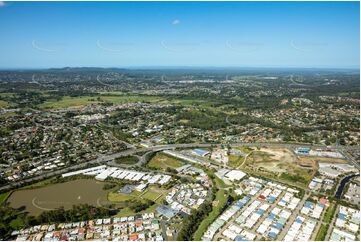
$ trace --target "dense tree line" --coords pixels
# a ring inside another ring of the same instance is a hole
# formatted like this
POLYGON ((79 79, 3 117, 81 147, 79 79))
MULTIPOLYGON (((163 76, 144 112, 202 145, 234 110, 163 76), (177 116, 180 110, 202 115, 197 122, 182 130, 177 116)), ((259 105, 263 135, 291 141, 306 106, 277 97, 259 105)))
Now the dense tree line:
POLYGON ((47 223, 58 223, 67 222, 82 221, 112 216, 116 214, 117 210, 113 209, 110 207, 96 207, 86 204, 80 205, 74 205, 72 209, 66 210, 63 208, 55 209, 57 210, 45 211, 37 216, 27 215, 27 213, 23 212, 23 208, 15 209, 5 206, 0 207, 0 240, 9 239, 12 231, 15 230, 30 226, 47 223))
POLYGON ((129 203, 129 207, 135 212, 139 212, 144 210, 155 204, 154 201, 147 199, 142 200, 144 201, 135 200, 131 200, 129 203))
POLYGON ((190 215, 184 219, 182 228, 179 233, 177 239, 181 241, 191 241, 194 233, 197 229, 199 225, 202 221, 212 210, 212 206, 211 202, 207 201, 206 200, 197 210, 193 209, 190 215))

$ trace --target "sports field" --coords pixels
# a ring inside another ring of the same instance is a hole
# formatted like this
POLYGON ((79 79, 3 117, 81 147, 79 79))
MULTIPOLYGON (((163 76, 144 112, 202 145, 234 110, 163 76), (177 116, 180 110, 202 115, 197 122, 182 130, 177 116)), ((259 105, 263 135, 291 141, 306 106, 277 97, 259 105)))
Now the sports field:
POLYGON ((107 202, 107 191, 103 190, 104 182, 100 182, 92 179, 80 179, 63 183, 53 184, 34 189, 19 190, 12 193, 7 200, 12 208, 17 208, 24 207, 26 211, 33 215, 39 214, 43 211, 52 210, 63 206, 65 209, 69 209, 76 204, 83 204, 85 203, 96 206, 100 206, 107 202))

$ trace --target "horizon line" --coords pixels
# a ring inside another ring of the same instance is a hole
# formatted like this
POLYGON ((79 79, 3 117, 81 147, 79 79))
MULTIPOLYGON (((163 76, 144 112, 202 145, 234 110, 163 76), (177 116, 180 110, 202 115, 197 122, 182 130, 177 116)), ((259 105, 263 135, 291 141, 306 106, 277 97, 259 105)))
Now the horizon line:
POLYGON ((344 69, 351 70, 360 70, 360 66, 346 66, 342 67, 326 66, 316 66, 312 67, 308 66, 230 66, 202 65, 197 66, 175 65, 140 65, 138 66, 135 65, 131 66, 118 66, 120 67, 112 66, 74 66, 52 67, 0 67, 0 71, 28 70, 41 70, 62 69, 66 69, 87 68, 91 69, 92 68, 97 69, 95 68, 102 69, 141 69, 145 70, 150 69, 209 69, 213 68, 218 69, 331 69, 340 70, 344 69))

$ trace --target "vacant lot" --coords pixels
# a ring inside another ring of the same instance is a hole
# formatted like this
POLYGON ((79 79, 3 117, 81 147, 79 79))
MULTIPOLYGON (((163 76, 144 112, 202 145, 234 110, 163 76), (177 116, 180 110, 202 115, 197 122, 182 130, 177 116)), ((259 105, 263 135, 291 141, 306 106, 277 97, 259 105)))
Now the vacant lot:
POLYGON ((148 167, 157 169, 161 169, 166 170, 166 168, 177 168, 183 165, 183 162, 175 158, 169 156, 162 153, 157 153, 148 163, 148 167))
POLYGON ((232 167, 235 168, 239 167, 241 165, 245 158, 243 156, 229 155, 228 158, 229 159, 227 164, 232 167))
POLYGON ((348 161, 344 159, 334 158, 323 157, 307 156, 300 156, 299 155, 298 160, 303 163, 310 164, 308 163, 316 164, 316 162, 320 162, 335 163, 344 163, 342 164, 348 163, 348 161))
POLYGON ((262 175, 282 180, 282 181, 292 183, 299 186, 306 187, 312 178, 317 169, 316 161, 311 161, 306 164, 289 150, 284 148, 262 148, 253 151, 249 156, 244 167, 247 171, 252 172, 259 175, 262 175))
POLYGON ((232 148, 235 150, 239 150, 241 153, 241 155, 229 155, 228 158, 229 158, 228 165, 234 168, 238 168, 239 166, 243 165, 243 162, 249 157, 247 157, 253 150, 250 148, 246 146, 242 146, 240 147, 232 148))

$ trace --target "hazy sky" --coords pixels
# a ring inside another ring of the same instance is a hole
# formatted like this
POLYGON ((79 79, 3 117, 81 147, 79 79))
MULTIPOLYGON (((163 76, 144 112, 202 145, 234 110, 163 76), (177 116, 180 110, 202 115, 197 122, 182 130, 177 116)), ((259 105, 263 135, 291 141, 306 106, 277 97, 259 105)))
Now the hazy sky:
POLYGON ((73 3, 55 2, 11 2, 0 5, 0 68, 31 68, 77 66, 121 67, 140 66, 220 66, 261 67, 359 67, 359 38, 359 2, 280 2, 276 3, 266 2, 182 2, 178 3, 150 2, 82 2, 73 3))

